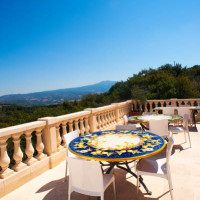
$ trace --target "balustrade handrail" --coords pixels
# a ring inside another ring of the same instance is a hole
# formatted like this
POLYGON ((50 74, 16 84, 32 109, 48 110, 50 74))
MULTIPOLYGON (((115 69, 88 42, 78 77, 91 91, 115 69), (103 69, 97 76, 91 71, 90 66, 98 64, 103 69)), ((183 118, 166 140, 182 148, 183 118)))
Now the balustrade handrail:
POLYGON ((10 127, 0 129, 0 139, 1 137, 10 136, 10 138, 12 134, 15 134, 23 132, 30 131, 37 128, 43 127, 47 124, 43 121, 37 121, 33 122, 25 123, 24 124, 12 126, 10 127))
POLYGON ((160 101, 164 102, 162 101, 167 102, 176 101, 177 102, 184 101, 182 102, 188 101, 186 102, 192 101, 196 101, 200 102, 200 98, 196 98, 186 99, 179 99, 173 98, 171 99, 163 99, 155 100, 157 99, 153 100, 147 100, 147 102, 160 102, 160 101))

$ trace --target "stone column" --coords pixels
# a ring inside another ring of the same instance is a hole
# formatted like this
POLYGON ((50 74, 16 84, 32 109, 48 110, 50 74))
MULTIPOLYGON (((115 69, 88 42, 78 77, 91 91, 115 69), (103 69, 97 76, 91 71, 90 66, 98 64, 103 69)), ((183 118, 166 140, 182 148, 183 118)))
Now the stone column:
POLYGON ((47 124, 43 130, 42 138, 44 145, 44 152, 49 156, 50 156, 56 153, 57 151, 57 146, 56 131, 56 127, 55 125, 57 122, 56 118, 52 117, 48 117, 44 118, 37 119, 40 121, 46 121, 46 125, 47 124))
POLYGON ((90 132, 93 133, 91 132, 96 132, 97 131, 97 127, 96 114, 95 110, 97 109, 88 108, 84 110, 86 111, 90 111, 91 112, 89 116, 89 118, 90 132))

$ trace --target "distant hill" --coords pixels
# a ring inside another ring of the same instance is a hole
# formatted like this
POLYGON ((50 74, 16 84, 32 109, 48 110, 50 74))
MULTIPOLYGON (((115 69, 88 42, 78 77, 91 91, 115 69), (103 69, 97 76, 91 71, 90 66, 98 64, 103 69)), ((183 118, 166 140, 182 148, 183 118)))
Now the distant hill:
POLYGON ((103 81, 98 83, 90 85, 79 87, 62 89, 47 91, 33 93, 23 94, 16 94, 0 96, 0 104, 13 104, 29 106, 38 105, 42 105, 57 104, 61 103, 66 100, 79 100, 81 99, 83 95, 97 93, 101 93, 106 92, 117 82, 113 81, 103 81))

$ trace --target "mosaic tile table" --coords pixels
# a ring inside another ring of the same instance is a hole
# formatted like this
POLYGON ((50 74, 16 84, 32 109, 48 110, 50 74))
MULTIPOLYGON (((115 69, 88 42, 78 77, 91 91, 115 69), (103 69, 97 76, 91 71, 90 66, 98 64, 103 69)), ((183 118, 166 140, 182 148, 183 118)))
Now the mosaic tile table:
POLYGON ((183 120, 183 117, 182 117, 178 115, 174 115, 160 114, 154 114, 150 115, 146 115, 132 116, 128 118, 129 122, 140 123, 149 123, 149 120, 155 120, 164 119, 168 119, 169 123, 174 123, 174 122, 183 120))
MULTIPOLYGON (((99 161, 104 161, 109 162, 109 168, 107 172, 109 174, 113 167, 116 166, 130 173, 137 178, 137 175, 131 171, 130 167, 128 166, 128 162, 147 157, 158 153, 163 150, 166 144, 163 138, 155 134, 149 132, 139 131, 122 131, 112 130, 110 131, 101 131, 84 135, 77 138, 70 142, 69 146, 69 150, 76 155, 82 158, 99 161), (125 164, 126 168, 123 166, 125 164)), ((146 189, 147 193, 151 194, 151 193, 146 186, 143 181, 142 177, 140 177, 140 181, 144 188, 146 189)))

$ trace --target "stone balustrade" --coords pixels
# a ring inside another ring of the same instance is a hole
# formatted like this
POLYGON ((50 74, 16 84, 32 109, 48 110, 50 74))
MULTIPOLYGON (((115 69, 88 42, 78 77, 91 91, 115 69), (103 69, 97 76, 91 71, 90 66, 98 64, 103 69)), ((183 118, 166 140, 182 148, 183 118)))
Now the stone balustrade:
POLYGON ((178 106, 182 105, 186 105, 188 104, 192 106, 200 106, 200 100, 199 98, 193 99, 180 99, 172 98, 174 99, 158 100, 147 100, 144 106, 143 110, 146 112, 153 112, 153 108, 156 107, 162 107, 170 105, 178 106))
POLYGON ((88 108, 83 111, 55 117, 46 117, 38 119, 38 121, 1 129, 0 130, 0 197, 6 194, 49 169, 54 167, 64 160, 66 159, 66 142, 64 138, 64 135, 72 131, 77 130, 81 136, 86 133, 104 130, 115 129, 115 124, 124 124, 123 115, 128 114, 132 109, 132 100, 120 103, 115 103, 110 105, 97 108, 88 108))

